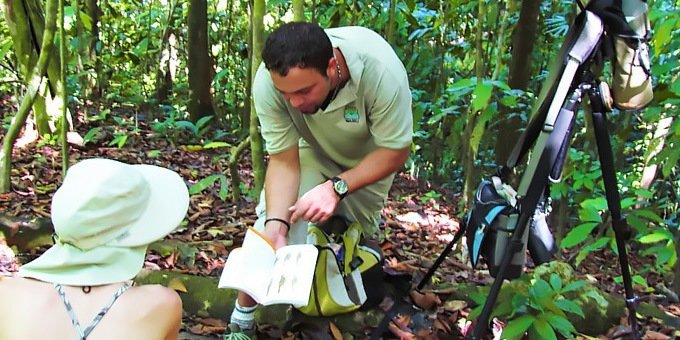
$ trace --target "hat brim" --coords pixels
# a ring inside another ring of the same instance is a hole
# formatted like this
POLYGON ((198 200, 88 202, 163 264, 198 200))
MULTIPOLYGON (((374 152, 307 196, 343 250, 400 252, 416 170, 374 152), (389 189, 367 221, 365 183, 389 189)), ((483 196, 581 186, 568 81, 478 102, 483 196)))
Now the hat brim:
POLYGON ((68 244, 56 244, 39 257, 19 269, 18 276, 34 278, 42 281, 67 285, 84 286, 91 286, 109 284, 129 280, 135 277, 143 267, 146 251, 146 246, 142 246, 130 248, 123 248, 104 246, 85 251, 68 244))
POLYGON ((174 171, 153 165, 130 165, 126 164, 141 173, 149 185, 150 192, 145 209, 135 221, 129 224, 125 233, 106 243, 90 249, 81 249, 71 244, 58 242, 39 257, 20 268, 18 275, 33 278, 48 282, 79 286, 108 284, 133 279, 142 268, 148 244, 163 238, 177 228, 186 214, 189 203, 189 193, 183 179, 174 171))
POLYGON ((182 178, 175 172, 161 167, 150 165, 129 165, 136 168, 145 178, 149 184, 150 190, 150 195, 146 209, 138 219, 129 225, 127 232, 113 240, 108 245, 122 247, 133 247, 147 245, 166 236, 177 228, 186 214, 189 203, 189 194, 188 189, 182 178))

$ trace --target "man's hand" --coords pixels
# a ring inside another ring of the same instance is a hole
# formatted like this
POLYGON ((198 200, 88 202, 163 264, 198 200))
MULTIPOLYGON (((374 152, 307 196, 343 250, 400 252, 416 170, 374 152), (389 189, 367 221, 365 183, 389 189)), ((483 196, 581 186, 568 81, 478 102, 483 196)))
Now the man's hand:
POLYGON ((292 214, 290 220, 294 224, 297 220, 301 219, 315 223, 322 223, 332 216, 336 209, 340 200, 339 196, 334 192, 332 181, 325 181, 304 194, 289 210, 292 214))

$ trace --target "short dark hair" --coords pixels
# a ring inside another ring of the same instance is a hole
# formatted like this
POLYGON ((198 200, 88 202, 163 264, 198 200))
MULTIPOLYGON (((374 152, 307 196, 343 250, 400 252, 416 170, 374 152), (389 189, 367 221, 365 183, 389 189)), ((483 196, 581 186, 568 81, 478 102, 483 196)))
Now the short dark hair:
POLYGON ((304 22, 291 22, 280 26, 270 34, 265 43, 262 53, 262 58, 265 65, 268 70, 273 71, 285 77, 291 67, 306 68, 312 68, 318 70, 325 78, 328 62, 333 56, 333 48, 330 40, 322 28, 316 24, 304 22))

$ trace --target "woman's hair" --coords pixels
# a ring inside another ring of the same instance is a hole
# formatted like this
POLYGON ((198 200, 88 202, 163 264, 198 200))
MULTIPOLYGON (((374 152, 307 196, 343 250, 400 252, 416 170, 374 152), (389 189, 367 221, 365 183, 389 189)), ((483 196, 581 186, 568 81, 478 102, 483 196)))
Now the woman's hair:
POLYGON ((315 69, 325 76, 328 62, 333 56, 333 49, 330 40, 322 28, 316 24, 303 22, 293 22, 284 24, 279 27, 270 34, 265 43, 262 54, 262 58, 267 69, 275 72, 283 76, 286 76, 290 68, 296 67, 303 68, 311 68, 315 69))

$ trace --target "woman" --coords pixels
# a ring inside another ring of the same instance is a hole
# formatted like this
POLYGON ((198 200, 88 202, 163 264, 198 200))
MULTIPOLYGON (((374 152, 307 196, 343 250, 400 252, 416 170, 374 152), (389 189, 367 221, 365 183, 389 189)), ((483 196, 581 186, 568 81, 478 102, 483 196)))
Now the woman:
POLYGON ((182 302, 176 292, 160 285, 132 286, 132 280, 143 267, 147 246, 173 231, 183 219, 188 209, 189 197, 187 188, 181 177, 171 170, 151 165, 131 165, 107 159, 88 159, 78 163, 69 170, 62 185, 54 195, 51 207, 55 244, 42 255, 19 270, 17 277, 0 279, 0 340, 27 339, 177 339, 181 321, 182 302))

